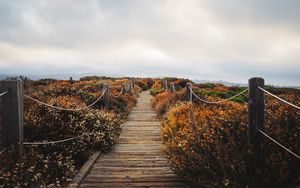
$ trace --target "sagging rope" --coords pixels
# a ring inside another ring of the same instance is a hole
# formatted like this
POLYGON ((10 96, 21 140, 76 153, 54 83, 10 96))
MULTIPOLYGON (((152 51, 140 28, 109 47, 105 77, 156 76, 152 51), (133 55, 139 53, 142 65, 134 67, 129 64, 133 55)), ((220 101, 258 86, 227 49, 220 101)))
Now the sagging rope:
MULTIPOLYGON (((36 142, 23 142, 23 145, 45 145, 54 144, 66 142, 74 140, 79 138, 83 136, 85 136, 85 135, 81 135, 79 136, 78 136, 66 139, 58 140, 54 141, 50 141, 36 142)), ((90 135, 95 133, 88 133, 87 135, 90 135)), ((103 124, 105 125, 108 123, 103 124)))
POLYGON ((25 97, 38 103, 45 106, 60 110, 71 111, 78 111, 86 109, 91 107, 97 103, 104 95, 107 90, 108 89, 105 89, 100 96, 100 97, 97 98, 94 102, 89 105, 85 107, 73 109, 71 109, 55 106, 48 104, 33 98, 25 94, 24 95, 25 97))
POLYGON ((61 140, 53 141, 37 142, 23 142, 23 145, 44 145, 53 144, 65 142, 77 139, 81 137, 82 136, 78 136, 76 137, 70 138, 61 140))
POLYGON ((258 86, 259 89, 273 97, 291 106, 300 110, 300 107, 293 104, 279 97, 264 89, 263 88, 258 86))
POLYGON ((0 98, 1 97, 8 93, 9 91, 8 90, 0 94, 0 98))
POLYGON ((123 88, 122 86, 121 90, 117 96, 116 95, 117 98, 121 96, 123 92, 123 88))
POLYGON ((233 99, 241 95, 247 91, 248 91, 248 88, 245 89, 239 93, 233 96, 223 100, 217 101, 209 101, 202 99, 194 93, 194 92, 190 87, 190 90, 193 95, 194 96, 199 100, 205 103, 210 104, 217 104, 225 102, 233 99))
POLYGON ((300 159, 300 156, 290 150, 286 147, 281 144, 271 137, 264 132, 262 130, 258 129, 259 132, 272 141, 285 150, 296 157, 296 158, 300 159))
POLYGON ((7 147, 0 151, 0 155, 6 151, 9 147, 8 145, 7 147))

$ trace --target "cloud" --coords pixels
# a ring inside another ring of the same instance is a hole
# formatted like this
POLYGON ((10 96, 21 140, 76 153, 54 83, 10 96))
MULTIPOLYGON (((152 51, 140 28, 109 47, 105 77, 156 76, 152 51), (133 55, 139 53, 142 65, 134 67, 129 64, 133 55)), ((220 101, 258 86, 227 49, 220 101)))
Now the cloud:
POLYGON ((52 0, 10 1, 0 0, 0 73, 14 72, 23 73, 34 73, 51 71, 80 72, 98 71, 110 74, 162 76, 166 75, 218 80, 241 81, 246 82, 249 77, 258 75, 267 76, 271 83, 290 84, 299 85, 300 81, 300 27, 300 14, 297 8, 300 4, 297 0, 282 1, 278 0, 228 1, 213 0, 209 1, 189 0, 164 0, 160 1, 118 0, 114 1, 104 0, 52 0))

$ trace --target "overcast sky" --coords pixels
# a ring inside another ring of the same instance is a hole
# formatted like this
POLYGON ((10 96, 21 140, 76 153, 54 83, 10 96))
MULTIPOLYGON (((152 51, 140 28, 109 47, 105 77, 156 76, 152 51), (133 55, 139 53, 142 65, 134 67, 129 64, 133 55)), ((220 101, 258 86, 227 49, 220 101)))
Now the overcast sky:
POLYGON ((294 0, 21 0, 0 0, 0 75, 9 73, 24 74, 85 73, 92 72, 94 73, 136 76, 175 76, 211 80, 224 80, 236 82, 246 82, 252 76, 263 76, 268 84, 300 85, 300 0, 294 0))

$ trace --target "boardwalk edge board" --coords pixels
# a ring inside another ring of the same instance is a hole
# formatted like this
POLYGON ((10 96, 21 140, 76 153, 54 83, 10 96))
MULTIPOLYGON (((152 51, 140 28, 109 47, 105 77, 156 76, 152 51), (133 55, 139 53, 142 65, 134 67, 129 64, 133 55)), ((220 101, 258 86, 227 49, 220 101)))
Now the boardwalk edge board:
POLYGON ((94 153, 89 159, 82 167, 78 172, 73 179, 73 184, 72 184, 68 187, 80 187, 80 183, 81 184, 83 180, 91 170, 96 161, 98 160, 101 155, 101 152, 98 151, 94 153))

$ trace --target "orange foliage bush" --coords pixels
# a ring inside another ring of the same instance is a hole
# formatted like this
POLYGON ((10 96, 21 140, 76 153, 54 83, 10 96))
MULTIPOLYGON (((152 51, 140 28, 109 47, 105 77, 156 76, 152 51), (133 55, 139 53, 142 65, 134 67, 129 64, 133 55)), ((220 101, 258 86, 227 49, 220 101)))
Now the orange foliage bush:
MULTIPOLYGON (((103 109, 104 105, 103 100, 98 101, 95 105, 90 108, 78 111, 66 111, 49 108, 27 99, 24 102, 24 138, 26 142, 34 142, 53 141, 71 138, 77 138, 72 141, 55 144, 32 146, 25 146, 25 153, 20 159, 14 149, 10 147, 7 153, 0 155, 0 187, 66 187, 71 182, 73 177, 77 171, 88 158, 91 153, 96 150, 103 152, 110 150, 115 143, 121 131, 121 124, 126 118, 129 112, 136 103, 136 92, 132 95, 126 94, 117 97, 120 91, 120 87, 115 88, 111 88, 109 96, 109 109, 103 109)), ((94 80, 73 82, 63 81, 42 82, 42 86, 34 83, 26 93, 34 98, 54 106, 73 109, 87 106, 95 101, 102 93, 102 85, 96 85, 94 80)), ((139 92, 140 88, 137 86, 135 90, 139 92)))
POLYGON ((166 113, 169 107, 173 105, 180 100, 182 100, 184 96, 184 92, 167 92, 158 93, 156 97, 152 99, 152 105, 155 110, 159 116, 161 116, 165 113, 166 113))
MULTIPOLYGON (((158 114, 164 117, 162 121, 162 128, 163 147, 176 171, 190 182, 192 187, 291 187, 300 184, 299 160, 266 138, 264 146, 265 150, 265 166, 257 166, 255 159, 255 154, 252 147, 248 142, 247 133, 247 105, 242 103, 228 102, 224 104, 214 105, 207 105, 202 103, 192 104, 185 102, 181 102, 174 93, 163 93, 157 95, 153 100, 153 105, 158 114)), ((278 141, 289 148, 296 153, 300 154, 300 142, 299 138, 300 132, 300 111, 283 104, 277 100, 266 96, 265 125, 265 132, 278 141)), ((284 94, 280 96, 297 105, 300 105, 300 97, 294 93, 293 95, 284 94)), ((219 90, 225 86, 215 87, 219 90)), ((223 88, 224 92, 229 89, 223 88)))

